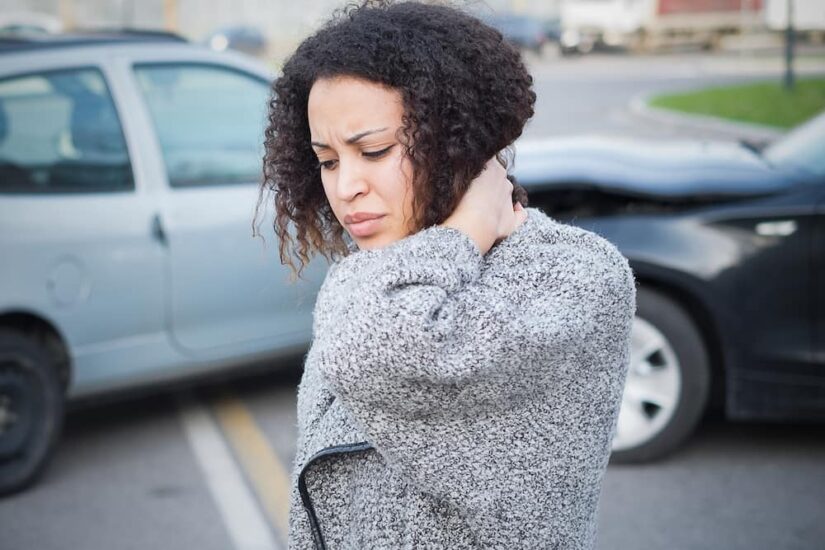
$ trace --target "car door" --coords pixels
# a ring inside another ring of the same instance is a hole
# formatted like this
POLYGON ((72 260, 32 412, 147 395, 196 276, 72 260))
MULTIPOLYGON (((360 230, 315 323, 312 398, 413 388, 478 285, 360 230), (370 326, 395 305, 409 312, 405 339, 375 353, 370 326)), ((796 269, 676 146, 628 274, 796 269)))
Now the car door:
POLYGON ((815 231, 812 249, 812 267, 814 280, 818 282, 814 286, 812 297, 815 305, 816 316, 814 330, 814 341, 815 359, 820 367, 820 385, 825 389, 825 182, 823 182, 821 188, 816 207, 815 231))
POLYGON ((166 340, 163 299, 164 253, 151 233, 151 216, 157 207, 134 176, 129 147, 107 67, 87 48, 31 53, 5 60, 0 72, 0 247, 3 257, 0 284, 0 310, 35 315, 54 325, 67 343, 73 369, 70 393, 75 394, 134 376, 166 340))
POLYGON ((770 417, 801 416, 815 406, 813 402, 805 400, 805 381, 815 368, 812 337, 815 312, 812 296, 816 285, 813 278, 811 254, 817 222, 815 208, 817 191, 810 186, 789 184, 787 191, 768 197, 720 209, 720 214, 710 216, 709 227, 722 233, 731 243, 737 243, 737 257, 731 268, 719 272, 713 282, 714 291, 732 311, 730 323, 725 329, 732 332, 739 341, 737 347, 745 353, 728 371, 728 410, 733 416, 750 417, 770 417))
POLYGON ((165 189, 158 224, 169 249, 170 269, 169 313, 172 336, 184 352, 201 357, 221 357, 276 349, 309 342, 315 296, 327 266, 324 262, 315 261, 306 272, 306 280, 290 283, 288 269, 277 259, 278 243, 272 230, 271 197, 265 197, 260 228, 266 240, 252 237, 252 223, 262 174, 263 140, 270 83, 258 75, 219 61, 156 60, 133 63, 133 75, 155 133, 164 164, 165 189))

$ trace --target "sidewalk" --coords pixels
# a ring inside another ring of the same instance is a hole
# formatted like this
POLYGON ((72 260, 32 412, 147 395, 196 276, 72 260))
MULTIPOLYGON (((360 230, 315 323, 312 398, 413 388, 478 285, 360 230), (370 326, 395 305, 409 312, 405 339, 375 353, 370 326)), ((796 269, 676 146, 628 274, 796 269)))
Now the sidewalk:
MULTIPOLYGON (((784 135, 788 130, 760 124, 733 121, 706 115, 691 114, 650 106, 649 99, 656 94, 644 93, 633 96, 627 108, 631 115, 648 123, 663 124, 677 130, 681 129, 691 132, 711 133, 723 139, 746 140, 755 144, 767 144, 784 135)), ((702 72, 707 73, 722 71, 728 74, 732 72, 746 73, 752 76, 762 74, 776 78, 784 69, 783 44, 779 35, 773 34, 732 37, 723 45, 722 52, 697 60, 702 72)), ((797 44, 794 66, 797 77, 820 76, 825 72, 825 44, 797 44)))
POLYGON ((700 131, 718 134, 720 138, 736 140, 745 140, 760 145, 770 143, 785 134, 786 130, 769 126, 750 123, 732 121, 710 116, 682 113, 676 111, 654 107, 648 104, 651 94, 646 93, 635 96, 628 105, 629 112, 634 116, 652 122, 692 131, 700 131))

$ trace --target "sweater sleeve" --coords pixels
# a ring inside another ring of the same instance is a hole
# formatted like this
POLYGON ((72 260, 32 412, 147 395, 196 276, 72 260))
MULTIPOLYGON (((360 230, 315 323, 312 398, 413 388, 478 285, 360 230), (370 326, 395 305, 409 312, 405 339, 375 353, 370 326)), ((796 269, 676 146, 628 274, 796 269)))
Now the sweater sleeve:
POLYGON ((456 411, 466 404, 460 398, 464 388, 477 385, 483 380, 501 379, 507 366, 506 349, 510 335, 507 328, 518 314, 500 290, 483 284, 480 279, 483 257, 470 238, 457 229, 433 226, 380 251, 362 251, 340 263, 331 273, 331 284, 320 293, 316 314, 323 317, 317 325, 315 345, 320 345, 321 367, 325 377, 341 398, 355 406, 372 406, 389 412, 427 416, 442 409, 456 411))
POLYGON ((336 394, 354 405, 379 407, 397 413, 421 415, 452 413, 514 399, 531 390, 531 381, 548 373, 530 371, 536 362, 548 363, 551 357, 586 347, 593 332, 608 329, 616 314, 627 318, 635 301, 632 277, 626 260, 609 243, 591 233, 573 227, 579 241, 553 243, 541 226, 548 220, 542 212, 528 208, 528 221, 511 237, 492 250, 487 263, 472 239, 456 229, 438 226, 428 228, 382 249, 361 251, 332 266, 316 304, 315 339, 322 372, 336 394))
POLYGON ((582 229, 556 223, 537 210, 528 208, 528 220, 484 257, 469 237, 452 228, 430 227, 381 250, 356 252, 332 267, 317 300, 312 356, 330 387, 387 463, 422 491, 456 506, 479 533, 493 533, 513 525, 536 531, 535 521, 557 522, 547 536, 566 530, 571 540, 584 537, 595 510, 600 480, 605 469, 629 357, 629 331, 636 304, 633 277, 626 259, 606 240, 582 229))

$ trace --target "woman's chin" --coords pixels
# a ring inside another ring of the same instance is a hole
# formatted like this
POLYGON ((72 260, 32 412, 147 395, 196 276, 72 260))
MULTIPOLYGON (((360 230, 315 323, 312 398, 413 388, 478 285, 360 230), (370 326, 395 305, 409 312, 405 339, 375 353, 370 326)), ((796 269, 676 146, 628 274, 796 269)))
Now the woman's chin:
POLYGON ((363 237, 353 237, 353 240, 356 244, 360 250, 370 250, 382 248, 388 244, 389 244, 386 239, 382 239, 380 235, 373 235, 375 236, 363 237))
POLYGON ((394 237, 386 233, 377 233, 369 236, 361 237, 351 236, 353 240, 360 250, 371 250, 383 248, 401 239, 403 237, 394 237))

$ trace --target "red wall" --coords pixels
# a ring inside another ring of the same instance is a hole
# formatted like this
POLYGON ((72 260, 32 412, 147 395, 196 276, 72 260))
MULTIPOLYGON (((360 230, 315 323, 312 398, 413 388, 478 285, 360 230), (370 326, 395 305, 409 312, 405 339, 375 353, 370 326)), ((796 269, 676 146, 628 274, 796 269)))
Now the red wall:
POLYGON ((746 11, 760 11, 763 6, 763 0, 658 0, 657 13, 661 15, 683 13, 716 12, 721 12, 738 11, 742 10, 743 4, 746 11))

